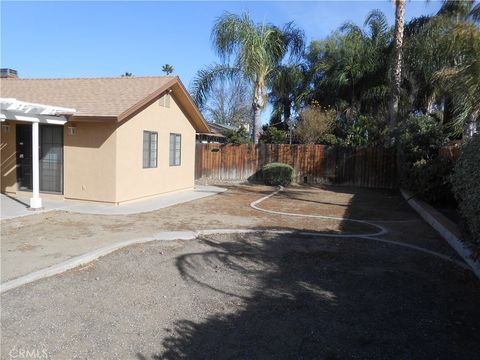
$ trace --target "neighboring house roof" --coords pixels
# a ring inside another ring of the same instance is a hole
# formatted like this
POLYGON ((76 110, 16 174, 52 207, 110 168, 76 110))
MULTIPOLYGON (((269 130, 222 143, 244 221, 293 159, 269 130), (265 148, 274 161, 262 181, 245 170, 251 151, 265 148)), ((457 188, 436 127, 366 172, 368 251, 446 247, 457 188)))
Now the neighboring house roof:
POLYGON ((210 132, 218 134, 222 134, 222 131, 227 130, 232 130, 234 131, 238 129, 238 128, 233 126, 215 123, 209 122, 207 124, 210 130, 210 132))
POLYGON ((218 134, 223 134, 224 130, 229 130, 236 131, 243 127, 249 132, 249 128, 248 124, 243 124, 239 126, 237 126, 222 124, 212 122, 208 122, 207 124, 209 128, 211 133, 218 134))
POLYGON ((121 122, 127 120, 161 97, 166 91, 170 90, 180 106, 185 113, 197 132, 209 132, 208 127, 203 117, 178 77, 166 76, 156 77, 126 77, 104 78, 74 78, 40 79, 5 78, 0 79, 0 93, 3 98, 14 98, 23 101, 46 104, 77 109, 71 120, 102 121, 112 121, 121 122))

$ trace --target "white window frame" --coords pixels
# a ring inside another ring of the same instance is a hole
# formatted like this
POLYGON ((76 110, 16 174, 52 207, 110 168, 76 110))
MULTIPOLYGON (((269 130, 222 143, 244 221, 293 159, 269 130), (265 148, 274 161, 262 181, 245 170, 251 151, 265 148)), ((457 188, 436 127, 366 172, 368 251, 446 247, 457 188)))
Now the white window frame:
POLYGON ((142 142, 143 150, 142 154, 143 154, 142 160, 143 160, 142 164, 144 169, 153 168, 158 168, 158 132, 143 130, 143 137, 142 142), (152 137, 155 141, 152 145, 152 137), (146 135, 148 138, 148 142, 146 142, 146 135), (153 153, 154 157, 151 157, 153 153))
POLYGON ((170 133, 169 140, 169 165, 172 166, 181 166, 181 151, 182 135, 179 133, 170 133))

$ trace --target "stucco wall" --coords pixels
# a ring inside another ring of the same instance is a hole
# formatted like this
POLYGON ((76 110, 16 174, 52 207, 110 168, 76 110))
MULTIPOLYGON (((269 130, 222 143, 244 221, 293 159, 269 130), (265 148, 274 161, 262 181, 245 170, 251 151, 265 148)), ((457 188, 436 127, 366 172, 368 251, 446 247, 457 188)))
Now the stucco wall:
POLYGON ((74 124, 76 131, 76 135, 68 135, 68 123, 65 127, 64 138, 64 197, 66 198, 105 202, 116 202, 116 181, 115 177, 116 173, 115 153, 116 149, 116 134, 115 130, 118 125, 111 123, 106 124, 98 123, 92 123, 78 122, 74 124))
MULTIPOLYGON (((173 97, 171 97, 169 107, 160 106, 161 99, 156 101, 129 120, 121 124, 93 122, 81 122, 67 123, 64 128, 64 198, 71 199, 117 203, 153 196, 164 193, 193 188, 194 184, 195 140, 195 130, 173 97), (157 168, 143 168, 143 130, 158 132, 157 168), (181 166, 169 166, 169 149, 170 133, 182 134, 181 159, 181 166), (69 135, 67 128, 72 125, 76 127, 76 135, 69 135)), ((16 192, 16 131, 15 122, 8 121, 3 124, 11 124, 9 133, 1 132, 1 192, 16 192)))
POLYGON ((117 178, 117 201, 122 202, 174 191, 193 188, 194 184, 195 138, 195 131, 172 95, 169 108, 160 105, 162 99, 156 101, 129 120, 119 126, 116 134, 117 148, 117 166, 116 170, 117 178), (143 130, 158 132, 158 163, 156 168, 143 168, 143 130), (181 159, 181 166, 169 166, 169 141, 170 133, 178 133, 182 135, 181 159))
POLYGON ((1 181, 0 188, 1 192, 16 192, 17 188, 16 179, 16 123, 12 121, 7 121, 1 124, 4 125, 9 125, 9 132, 5 133, 2 128, 0 135, 0 147, 1 151, 0 156, 1 165, 0 167, 1 181))

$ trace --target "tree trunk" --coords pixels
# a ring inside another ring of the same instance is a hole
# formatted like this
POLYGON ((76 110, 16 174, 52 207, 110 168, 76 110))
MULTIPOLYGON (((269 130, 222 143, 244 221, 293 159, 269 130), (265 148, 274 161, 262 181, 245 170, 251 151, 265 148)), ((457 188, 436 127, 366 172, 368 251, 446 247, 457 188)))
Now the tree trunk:
POLYGON ((259 140, 261 129, 261 111, 264 104, 263 91, 262 86, 256 85, 254 91, 253 101, 252 105, 253 111, 252 134, 252 140, 254 144, 257 144, 259 140))
POLYGON ((404 26, 405 0, 394 0, 396 9, 395 14, 395 22, 393 58, 392 87, 392 93, 390 106, 389 129, 391 133, 397 127, 402 77, 402 53, 404 26))
POLYGON ((261 109, 257 104, 253 104, 253 113, 252 134, 252 140, 254 144, 257 144, 259 140, 260 136, 261 124, 261 109))
POLYGON ((292 110, 290 104, 285 104, 285 106, 283 110, 283 120, 285 123, 286 130, 288 131, 288 138, 289 138, 288 142, 291 146, 292 144, 292 127, 290 124, 290 117, 292 113, 292 110))

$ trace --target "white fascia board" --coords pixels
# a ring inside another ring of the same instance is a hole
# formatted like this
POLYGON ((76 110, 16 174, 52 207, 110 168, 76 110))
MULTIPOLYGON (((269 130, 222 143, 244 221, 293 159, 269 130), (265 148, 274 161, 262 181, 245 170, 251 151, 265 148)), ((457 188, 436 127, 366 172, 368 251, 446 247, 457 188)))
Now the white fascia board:
POLYGON ((23 114, 10 111, 6 110, 1 110, 0 118, 11 120, 21 121, 28 122, 34 122, 51 124, 60 125, 64 125, 67 121, 66 116, 50 116, 46 115, 28 114, 23 114))
POLYGON ((33 113, 41 115, 71 114, 75 114, 76 110, 71 108, 60 107, 44 104, 31 103, 22 101, 12 98, 0 98, 0 108, 4 111, 14 111, 22 113, 33 113))

